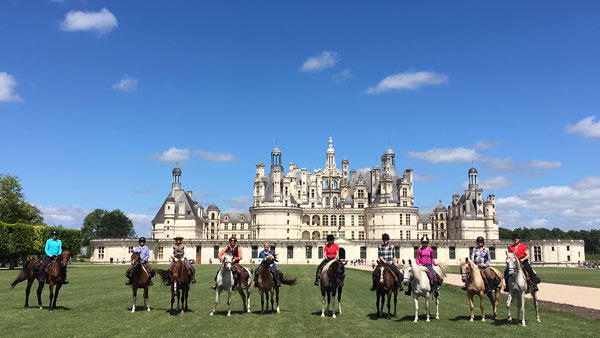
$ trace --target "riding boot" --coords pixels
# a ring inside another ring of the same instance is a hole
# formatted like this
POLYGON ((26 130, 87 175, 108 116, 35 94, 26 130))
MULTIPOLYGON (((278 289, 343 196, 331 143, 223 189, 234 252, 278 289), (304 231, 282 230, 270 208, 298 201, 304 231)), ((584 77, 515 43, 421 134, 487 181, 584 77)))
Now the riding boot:
POLYGON ((131 285, 132 282, 131 277, 129 270, 127 270, 125 275, 127 279, 126 283, 124 284, 127 285, 131 285))
POLYGON ((370 290, 371 291, 375 291, 376 289, 376 280, 377 276, 374 276, 372 282, 372 286, 370 290))
POLYGON ((196 284, 197 282, 194 275, 190 274, 189 277, 191 281, 191 284, 196 284))
POLYGON ((165 280, 165 285, 168 286, 170 286, 171 275, 171 271, 168 271, 168 277, 166 281, 165 280))
POLYGON ((281 285, 281 281, 279 277, 279 273, 275 273, 273 270, 272 275, 275 282, 277 288, 278 286, 278 289, 281 285))
POLYGON ((467 288, 466 284, 462 284, 464 285, 460 288, 465 291, 467 290, 467 288))
POLYGON ((315 279, 314 284, 315 286, 319 286, 320 276, 320 274, 317 274, 315 279))
POLYGON ((405 295, 409 295, 410 297, 412 289, 411 283, 410 285, 409 283, 407 290, 405 291, 405 295))
POLYGON ((435 298, 439 297, 439 287, 437 286, 435 287, 434 288, 434 297, 437 297, 435 298))

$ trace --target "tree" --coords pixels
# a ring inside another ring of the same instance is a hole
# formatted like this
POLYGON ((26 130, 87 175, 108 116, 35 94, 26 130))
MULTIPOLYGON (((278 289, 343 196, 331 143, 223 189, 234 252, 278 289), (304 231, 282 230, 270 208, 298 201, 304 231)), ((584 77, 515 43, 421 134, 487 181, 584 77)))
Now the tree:
POLYGON ((81 230, 82 244, 88 246, 91 239, 102 238, 131 238, 136 236, 132 221, 121 211, 118 209, 111 211, 100 209, 96 209, 85 217, 81 230))
POLYGON ((39 209, 33 205, 25 201, 19 178, 15 176, 0 174, 0 221, 1 221, 11 224, 17 223, 34 224, 44 224, 43 218, 39 209))

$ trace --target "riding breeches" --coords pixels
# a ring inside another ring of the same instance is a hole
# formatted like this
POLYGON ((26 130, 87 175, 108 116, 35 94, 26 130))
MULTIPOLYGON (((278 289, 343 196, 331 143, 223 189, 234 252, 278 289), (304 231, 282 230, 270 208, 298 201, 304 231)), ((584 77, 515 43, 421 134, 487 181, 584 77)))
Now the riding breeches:
MULTIPOLYGON (((540 281, 538 277, 533 270, 530 265, 528 260, 526 260, 521 263, 521 265, 525 271, 527 271, 528 274, 530 279, 533 284, 537 285, 540 281)), ((504 277, 506 285, 508 285, 508 277, 509 277, 508 273, 508 269, 504 269, 504 277)))
POLYGON ((40 278, 45 272, 45 270, 50 262, 54 260, 54 257, 46 256, 45 256, 43 260, 43 264, 42 267, 40 271, 40 278))
POLYGON ((437 287, 439 282, 437 278, 437 274, 433 266, 434 265, 428 264, 422 265, 427 268, 430 273, 432 277, 432 281, 434 286, 437 287))
MULTIPOLYGON (((195 272, 195 270, 187 259, 183 259, 183 263, 185 268, 187 269, 189 273, 194 274, 195 272)), ((174 267, 176 263, 176 262, 174 259, 170 264, 168 270, 171 271, 174 267)))
POLYGON ((322 270, 326 264, 335 259, 336 258, 325 258, 320 264, 317 269, 316 274, 317 278, 319 278, 322 270))

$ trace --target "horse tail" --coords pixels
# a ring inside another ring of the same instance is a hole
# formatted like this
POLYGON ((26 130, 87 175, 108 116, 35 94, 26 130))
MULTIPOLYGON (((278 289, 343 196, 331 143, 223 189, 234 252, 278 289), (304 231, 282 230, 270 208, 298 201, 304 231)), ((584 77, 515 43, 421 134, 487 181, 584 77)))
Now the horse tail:
POLYGON ((168 271, 160 269, 153 269, 154 272, 160 275, 161 279, 164 285, 168 281, 169 277, 168 276, 168 271))
POLYGON ((296 284, 297 279, 296 278, 290 279, 284 276, 282 276, 281 281, 282 284, 289 285, 291 286, 296 284))
POLYGON ((29 267, 28 269, 28 264, 25 264, 21 270, 19 274, 13 282, 12 281, 11 288, 13 288, 19 283, 28 279, 29 279, 31 273, 29 267))
POLYGON ((447 275, 449 271, 447 265, 440 263, 438 264, 437 264, 440 269, 441 273, 441 278, 445 278, 447 275))

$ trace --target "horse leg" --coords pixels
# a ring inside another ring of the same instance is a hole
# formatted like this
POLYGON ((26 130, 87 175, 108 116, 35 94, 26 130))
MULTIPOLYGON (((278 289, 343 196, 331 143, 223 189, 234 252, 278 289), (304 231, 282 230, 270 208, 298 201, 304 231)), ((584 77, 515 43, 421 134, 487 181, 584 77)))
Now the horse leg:
POLYGON ((485 319, 484 304, 485 298, 485 294, 480 294, 480 306, 482 318, 481 321, 483 322, 487 321, 485 319))
POLYGON ((261 314, 264 314, 264 292, 261 288, 260 292, 261 298, 261 314))
POLYGON ((231 307, 230 309, 231 301, 231 296, 232 290, 230 287, 228 290, 227 308, 227 316, 230 317, 231 315, 231 307))
POLYGON ((394 293, 394 317, 398 316, 397 315, 397 301, 398 289, 395 289, 393 295, 394 293))
POLYGON ((177 293, 177 298, 178 296, 177 302, 177 306, 179 310, 180 308, 180 314, 184 314, 184 292, 185 292, 180 286, 180 288, 177 293), (180 303, 181 300, 181 305, 180 303))
POLYGON ((27 308, 29 307, 29 303, 28 301, 32 284, 33 284, 33 279, 29 278, 31 279, 28 279, 28 283, 26 289, 26 293, 25 306, 23 307, 27 308))
POLYGON ((336 299, 336 290, 335 287, 332 293, 332 302, 333 300, 332 309, 332 318, 337 318, 336 315, 336 305, 335 307, 336 299))
POLYGON ((38 285, 37 291, 36 291, 38 302, 39 309, 42 309, 42 302, 41 295, 43 290, 44 284, 43 282, 39 282, 38 285))
POLYGON ((247 313, 251 313, 251 287, 248 287, 246 291, 247 293, 246 301, 247 303, 247 313))
POLYGON ((542 321, 540 321, 539 312, 537 296, 537 292, 533 292, 532 294, 534 303, 534 305, 536 312, 536 319, 538 323, 542 321))
POLYGON ((417 294, 414 292, 413 291, 413 296, 415 311, 415 317, 414 321, 415 323, 418 322, 418 308, 419 310, 418 298, 417 294))
POLYGON ((521 292, 521 296, 519 299, 519 306, 520 312, 522 316, 522 327, 526 327, 525 316, 525 292, 521 292))
POLYGON ((277 309, 276 308, 277 314, 280 314, 279 301, 279 288, 275 288, 276 301, 277 309))
POLYGON ((273 313, 275 313, 275 310, 274 306, 275 300, 274 301, 275 295, 274 296, 274 292, 273 288, 270 292, 271 311, 273 313))
POLYGON ((379 289, 377 289, 376 294, 376 300, 377 318, 381 317, 380 316, 380 299, 381 297, 379 289))
POLYGON ((145 286, 144 291, 144 301, 145 307, 147 312, 150 312, 151 310, 149 306, 149 287, 147 286, 145 286))
POLYGON ((61 288, 62 284, 58 284, 56 287, 56 291, 54 295, 53 305, 52 308, 55 309, 56 309, 56 304, 59 292, 61 288))
POLYGON ((50 300, 49 305, 49 309, 47 310, 51 311, 53 310, 52 306, 53 302, 53 295, 54 297, 53 288, 54 286, 52 282, 50 282, 49 285, 49 298, 50 300))
POLYGON ((470 322, 473 322, 474 320, 474 302, 473 300, 474 294, 470 292, 468 292, 469 303, 470 309, 470 322))
POLYGON ((210 314, 210 316, 213 316, 216 309, 216 307, 219 301, 219 297, 221 289, 218 287, 217 286, 216 292, 216 296, 214 304, 213 309, 210 314))
POLYGON ((338 289, 338 314, 341 314, 342 313, 341 306, 341 298, 342 292, 342 288, 341 285, 338 289))
POLYGON ((189 289, 189 284, 188 287, 185 291, 185 311, 189 311, 188 305, 189 289))
POLYGON ((134 284, 132 287, 133 299, 133 303, 131 311, 131 313, 133 313, 135 312, 135 308, 137 295, 137 288, 134 284))
POLYGON ((177 291, 174 291, 173 286, 176 283, 172 284, 171 295, 171 300, 170 311, 170 315, 173 315, 173 306, 175 299, 175 292, 177 291))
POLYGON ((322 292, 322 312, 321 317, 324 318, 325 316, 325 293, 322 289, 321 294, 322 292))
POLYGON ((429 303, 430 295, 428 295, 425 297, 426 313, 426 322, 430 322, 430 305, 429 303))
POLYGON ((493 317, 494 319, 496 318, 497 302, 496 298, 497 299, 496 295, 500 295, 499 294, 498 292, 494 292, 492 293, 488 293, 487 295, 490 300, 491 304, 493 308, 493 317))
POLYGON ((392 295, 390 290, 387 294, 387 300, 388 316, 388 320, 392 319, 391 318, 391 297, 392 295))
POLYGON ((507 308, 507 320, 509 324, 510 322, 511 324, 512 320, 510 309, 511 304, 512 300, 512 292, 509 292, 507 296, 507 300, 506 304, 507 308))

